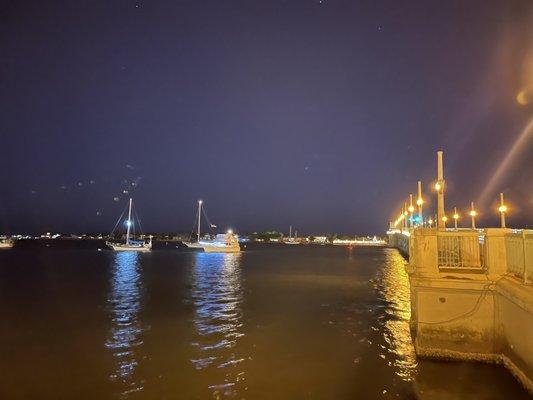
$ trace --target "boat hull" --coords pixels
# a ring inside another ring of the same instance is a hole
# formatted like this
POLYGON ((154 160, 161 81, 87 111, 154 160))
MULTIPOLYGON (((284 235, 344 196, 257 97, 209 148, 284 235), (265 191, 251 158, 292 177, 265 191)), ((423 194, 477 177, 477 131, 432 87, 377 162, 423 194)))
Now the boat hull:
POLYGON ((107 246, 111 248, 112 250, 117 251, 130 251, 143 252, 147 252, 151 251, 151 245, 134 246, 123 244, 119 244, 106 242, 107 246))
POLYGON ((241 251, 239 244, 233 245, 228 245, 212 244, 214 245, 206 244, 195 243, 183 242, 188 248, 202 250, 207 253, 236 253, 241 251))
POLYGON ((13 247, 14 245, 14 243, 12 242, 0 242, 0 249, 9 249, 13 247))

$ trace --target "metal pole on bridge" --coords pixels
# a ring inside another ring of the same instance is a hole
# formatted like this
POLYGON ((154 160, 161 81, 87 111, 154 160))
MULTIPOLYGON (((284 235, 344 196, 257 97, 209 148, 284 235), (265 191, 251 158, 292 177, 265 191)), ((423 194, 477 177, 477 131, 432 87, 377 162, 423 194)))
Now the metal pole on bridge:
POLYGON ((474 207, 474 202, 471 202, 471 210, 469 214, 470 214, 471 218, 471 226, 474 231, 476 229, 476 225, 475 220, 477 213, 474 207))
POLYGON ((437 181, 435 185, 435 189, 437 190, 438 201, 437 216, 437 226, 439 230, 444 230, 446 227, 445 209, 444 202, 444 183, 445 185, 443 170, 443 152, 438 150, 437 155, 437 181))
POLYGON ((414 225, 413 218, 414 209, 413 202, 413 196, 414 195, 410 194, 409 206, 408 209, 410 217, 409 220, 410 224, 409 224, 412 229, 414 225))
POLYGON ((418 195, 416 203, 418 207, 419 224, 423 224, 423 210, 422 212, 423 203, 421 183, 421 181, 418 181, 418 195))
POLYGON ((503 193, 500 193, 500 205, 498 209, 501 215, 501 228, 506 228, 506 225, 505 214, 507 210, 507 208, 504 202, 504 197, 503 193))

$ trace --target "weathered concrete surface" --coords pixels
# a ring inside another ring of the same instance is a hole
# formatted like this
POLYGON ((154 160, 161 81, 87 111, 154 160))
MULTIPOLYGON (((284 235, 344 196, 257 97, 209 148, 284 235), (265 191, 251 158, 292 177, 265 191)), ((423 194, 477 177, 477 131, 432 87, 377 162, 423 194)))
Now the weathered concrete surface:
POLYGON ((512 372, 529 391, 533 394, 533 285, 526 285, 518 279, 507 275, 505 255, 504 230, 487 230, 485 237, 485 269, 477 271, 439 269, 438 262, 437 233, 436 229, 415 229, 409 240, 410 260, 407 270, 409 274, 411 293, 411 325, 412 335, 417 355, 422 357, 467 360, 502 363, 512 372))

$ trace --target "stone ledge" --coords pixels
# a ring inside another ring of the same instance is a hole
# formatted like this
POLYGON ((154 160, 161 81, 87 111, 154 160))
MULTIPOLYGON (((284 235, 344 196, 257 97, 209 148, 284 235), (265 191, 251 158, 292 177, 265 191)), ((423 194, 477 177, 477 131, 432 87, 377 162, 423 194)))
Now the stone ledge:
POLYGON ((500 354, 493 354, 471 353, 439 349, 423 348, 416 346, 415 350, 418 357, 424 359, 432 359, 452 361, 483 362, 484 363, 501 364, 510 371, 513 376, 518 380, 529 393, 533 395, 533 381, 526 376, 507 356, 500 354))
POLYGON ((498 293, 526 311, 533 314, 533 286, 522 283, 520 279, 513 276, 505 276, 498 280, 495 288, 498 293))
POLYGON ((527 377, 525 373, 524 373, 515 365, 511 359, 504 355, 501 355, 501 359, 503 364, 511 373, 524 387, 533 397, 533 381, 527 377))

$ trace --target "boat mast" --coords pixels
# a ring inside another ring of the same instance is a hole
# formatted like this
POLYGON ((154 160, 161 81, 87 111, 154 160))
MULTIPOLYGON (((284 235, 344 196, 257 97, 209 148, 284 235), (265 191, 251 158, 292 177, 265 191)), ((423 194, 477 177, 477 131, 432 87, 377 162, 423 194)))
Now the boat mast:
POLYGON ((131 224, 131 220, 132 202, 132 198, 130 198, 129 201, 129 207, 127 225, 127 231, 126 240, 126 244, 129 244, 130 230, 131 224))
POLYGON ((289 234, 289 239, 293 238, 292 237, 292 225, 290 225, 289 229, 290 227, 289 234))
POLYGON ((200 234, 201 218, 201 214, 202 200, 199 200, 198 203, 198 219, 197 236, 197 240, 199 243, 200 238, 200 234))

